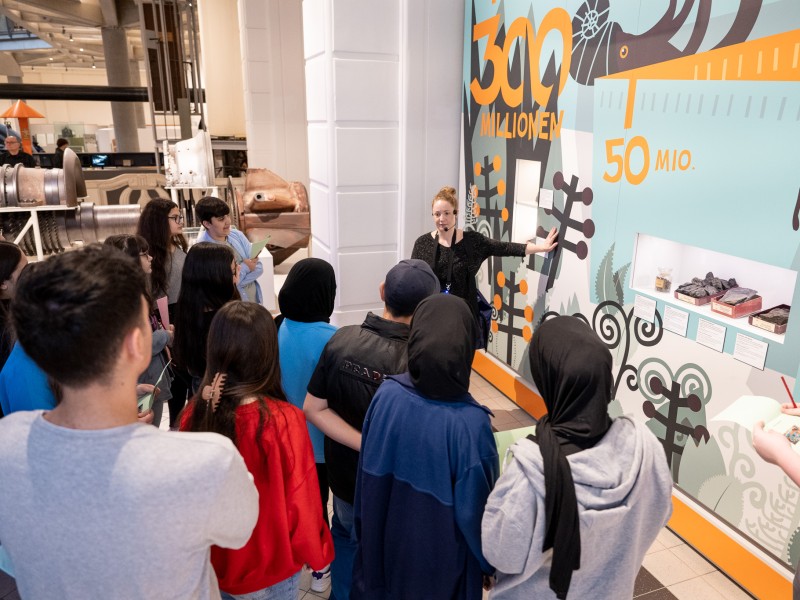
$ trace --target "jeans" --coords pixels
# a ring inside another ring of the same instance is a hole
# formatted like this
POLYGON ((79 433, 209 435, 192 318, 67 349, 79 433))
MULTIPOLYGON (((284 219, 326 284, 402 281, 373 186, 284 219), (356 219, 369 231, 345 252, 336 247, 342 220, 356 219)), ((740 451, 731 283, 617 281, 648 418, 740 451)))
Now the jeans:
POLYGON ((333 495, 333 515, 331 529, 335 552, 334 560, 331 566, 331 580, 332 584, 330 600, 349 600, 352 581, 353 564, 357 547, 354 524, 354 506, 333 495))
POLYGON ((264 589, 249 593, 237 595, 228 594, 227 592, 221 591, 222 600, 297 600, 299 594, 300 570, 296 574, 286 579, 264 589))

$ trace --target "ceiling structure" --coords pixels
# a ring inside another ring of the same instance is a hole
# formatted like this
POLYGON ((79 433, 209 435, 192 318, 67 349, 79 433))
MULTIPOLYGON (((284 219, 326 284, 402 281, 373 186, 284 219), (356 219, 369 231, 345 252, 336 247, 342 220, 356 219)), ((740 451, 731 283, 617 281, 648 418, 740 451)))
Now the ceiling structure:
MULTIPOLYGON (((134 0, 0 0, 0 14, 46 43, 50 47, 32 48, 11 36, 0 37, 0 50, 7 61, 10 56, 22 69, 46 67, 74 69, 90 68, 105 68, 101 27, 121 27, 126 29, 129 46, 129 55, 132 60, 143 60, 138 6, 134 0)), ((2 74, 9 74, 7 67, 2 74)))

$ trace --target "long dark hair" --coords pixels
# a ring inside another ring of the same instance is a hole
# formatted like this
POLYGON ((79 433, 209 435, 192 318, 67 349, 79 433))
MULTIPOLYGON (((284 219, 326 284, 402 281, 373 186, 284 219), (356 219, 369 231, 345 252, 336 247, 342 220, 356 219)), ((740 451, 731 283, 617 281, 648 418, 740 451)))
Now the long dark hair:
MULTIPOLYGON (((149 245, 146 239, 139 235, 125 234, 118 234, 107 237, 104 241, 104 244, 117 248, 135 260, 137 266, 141 269, 141 254, 145 253, 149 253, 149 245)), ((154 303, 151 292, 151 285, 150 277, 145 274, 148 284, 148 288, 145 295, 152 312, 154 303)))
POLYGON ((137 228, 137 233, 147 241, 150 247, 150 253, 153 259, 151 279, 153 294, 158 297, 166 294, 167 286, 167 266, 170 260, 170 254, 171 246, 187 251, 188 245, 186 238, 182 235, 171 236, 168 216, 170 211, 179 207, 173 201, 157 198, 149 201, 142 211, 137 228))
POLYGON ((270 418, 270 412, 264 396, 277 400, 287 401, 282 388, 278 351, 277 330, 272 317, 264 307, 250 302, 234 301, 227 304, 214 316, 209 332, 205 375, 199 389, 211 384, 217 373, 226 374, 222 395, 216 410, 198 393, 187 427, 191 431, 206 431, 215 432, 227 437, 237 444, 235 412, 242 400, 255 396, 259 411, 259 421, 255 439, 260 440, 266 423, 270 418))
MULTIPOLYGON (((10 298, 0 299, 0 369, 9 355, 16 338, 9 316, 10 298)), ((22 250, 15 244, 4 240, 0 240, 0 284, 10 279, 23 257, 22 250)))
POLYGON ((15 244, 4 240, 0 240, 0 283, 9 280, 19 264, 23 255, 22 250, 15 244))
POLYGON ((176 307, 174 349, 175 357, 178 364, 188 369, 191 374, 198 375, 204 373, 206 349, 206 329, 203 325, 204 313, 215 312, 232 300, 239 300, 240 296, 233 280, 231 264, 234 260, 234 254, 227 245, 212 243, 198 243, 193 246, 188 253, 182 274, 181 289, 176 307))

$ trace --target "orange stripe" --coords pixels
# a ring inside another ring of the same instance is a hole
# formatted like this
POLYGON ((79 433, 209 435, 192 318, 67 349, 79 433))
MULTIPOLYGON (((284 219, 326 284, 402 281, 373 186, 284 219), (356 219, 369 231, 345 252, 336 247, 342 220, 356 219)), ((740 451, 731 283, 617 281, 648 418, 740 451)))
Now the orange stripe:
POLYGON ((673 496, 673 513, 668 525, 671 529, 721 570, 759 599, 784 599, 792 597, 792 583, 719 529, 683 501, 673 496))
POLYGON ((634 108, 634 104, 636 93, 636 79, 630 79, 628 83, 627 102, 626 108, 624 129, 630 129, 632 126, 634 108))
POLYGON ((473 369, 486 379, 500 391, 533 417, 538 419, 547 412, 542 398, 534 392, 517 377, 513 376, 487 355, 481 352, 476 352, 473 363, 473 369))
POLYGON ((798 44, 800 44, 800 28, 790 31, 667 61, 616 73, 605 77, 611 79, 697 80, 703 71, 722 72, 721 79, 758 81, 762 80, 785 81, 797 81, 798 44), (777 58, 782 54, 794 56, 791 67, 788 61, 781 61, 777 58), (770 60, 764 56, 772 56, 772 68, 765 68, 764 60, 770 60))

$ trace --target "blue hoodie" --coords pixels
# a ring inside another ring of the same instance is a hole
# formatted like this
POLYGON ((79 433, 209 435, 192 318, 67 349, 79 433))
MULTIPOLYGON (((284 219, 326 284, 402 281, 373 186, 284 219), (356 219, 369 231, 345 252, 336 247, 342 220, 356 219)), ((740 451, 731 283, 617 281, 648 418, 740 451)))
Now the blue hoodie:
POLYGON ((442 401, 429 399, 418 392, 408 374, 389 377, 379 388, 370 406, 364 423, 355 501, 355 526, 359 544, 354 566, 352 598, 384 600, 429 598, 479 600, 482 596, 482 573, 492 573, 493 569, 481 554, 480 528, 484 506, 498 476, 498 457, 490 423, 489 410, 479 404, 467 393, 442 401))

